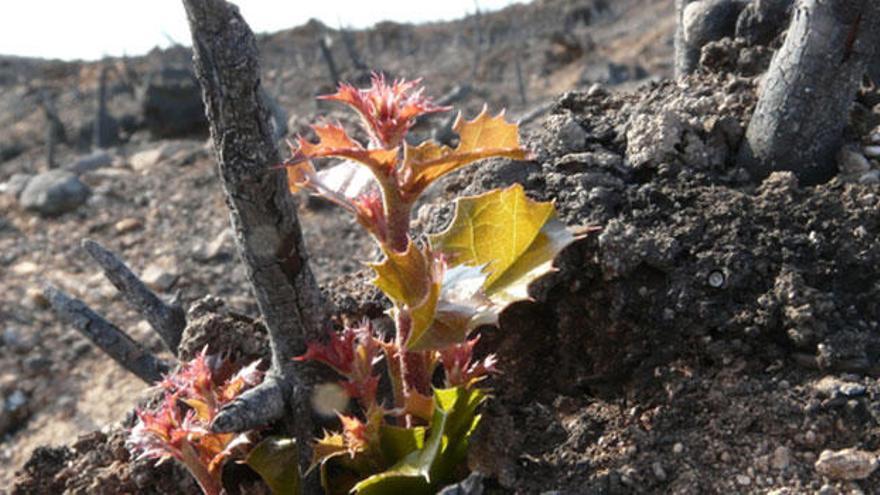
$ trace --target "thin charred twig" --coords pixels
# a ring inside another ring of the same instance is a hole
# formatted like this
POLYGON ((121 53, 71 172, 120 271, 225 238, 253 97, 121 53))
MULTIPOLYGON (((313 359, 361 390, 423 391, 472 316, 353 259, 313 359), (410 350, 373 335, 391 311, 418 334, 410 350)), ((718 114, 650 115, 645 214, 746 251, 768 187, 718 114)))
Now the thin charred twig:
POLYGON ((351 32, 347 29, 340 27, 340 31, 346 51, 355 69, 359 71, 365 71, 370 70, 368 66, 363 60, 357 48, 355 39, 351 32))
POLYGON ((328 72, 334 86, 338 85, 340 81, 340 76, 328 42, 328 37, 324 36, 320 36, 318 41, 320 50, 323 58, 328 69, 328 72))
POLYGON ((287 179, 275 166, 281 161, 272 134, 268 111, 260 94, 260 71, 255 37, 236 7, 223 0, 183 0, 193 38, 195 73, 201 85, 212 138, 238 248, 270 338, 272 366, 264 382, 239 398, 217 415, 212 427, 215 431, 244 431, 285 418, 284 428, 299 440, 303 462, 310 458, 309 445, 313 435, 307 391, 317 380, 310 368, 296 365, 290 358, 305 352, 306 342, 322 337, 325 312, 329 312, 309 266, 295 205, 286 185, 287 179))
POLYGON ((65 131, 54 105, 47 91, 41 91, 40 105, 47 120, 46 133, 46 150, 48 167, 51 169, 57 166, 55 155, 57 143, 66 141, 65 131))
POLYGON ((97 97, 97 108, 93 131, 94 133, 93 140, 95 148, 102 149, 108 145, 105 138, 108 131, 107 107, 106 103, 107 97, 107 80, 109 68, 103 63, 100 70, 99 83, 97 97))
POLYGON ((117 327, 99 315, 83 302, 70 296, 50 285, 44 285, 43 292, 56 314, 79 331, 124 368, 150 384, 160 381, 169 368, 168 364, 159 359, 131 338, 117 327))
POLYGON ((116 255, 93 240, 85 239, 81 245, 102 268, 105 275, 133 308, 146 319, 153 329, 157 332, 171 352, 176 354, 186 323, 185 312, 181 305, 175 302, 167 303, 151 290, 116 255))
POLYGON ((449 106, 467 97, 471 92, 473 88, 470 84, 458 84, 448 92, 436 99, 435 102, 438 106, 449 106))
POLYGON ((471 81, 475 81, 481 61, 482 55, 483 36, 482 31, 481 13, 478 0, 474 0, 475 10, 474 20, 475 26, 474 40, 475 46, 474 59, 470 77, 471 81))
POLYGON ((522 71, 520 57, 516 56, 515 59, 515 69, 519 94, 522 105, 527 105, 527 100, 525 83, 522 71))
POLYGON ((540 117, 545 114, 553 108, 554 101, 549 101, 541 104, 522 114, 518 121, 517 121, 520 126, 524 126, 536 120, 540 117))

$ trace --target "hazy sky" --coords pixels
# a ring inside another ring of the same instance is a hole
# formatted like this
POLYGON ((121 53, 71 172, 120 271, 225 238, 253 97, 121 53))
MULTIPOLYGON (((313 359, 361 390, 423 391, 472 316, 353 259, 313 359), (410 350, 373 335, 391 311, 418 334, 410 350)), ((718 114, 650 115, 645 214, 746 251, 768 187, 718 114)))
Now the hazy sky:
MULTIPOLYGON (((172 40, 189 45, 190 37, 181 0, 6 0, 0 20, 0 54, 69 59, 96 59, 106 55, 135 55, 145 53, 155 46, 168 46, 172 40)), ((236 0, 243 15, 256 32, 271 32, 299 25, 311 18, 316 18, 334 28, 341 24, 354 27, 365 27, 382 20, 395 20, 401 22, 417 22, 461 17, 475 10, 475 0, 236 0)), ((495 9, 515 2, 511 0, 477 0, 481 10, 495 9)))

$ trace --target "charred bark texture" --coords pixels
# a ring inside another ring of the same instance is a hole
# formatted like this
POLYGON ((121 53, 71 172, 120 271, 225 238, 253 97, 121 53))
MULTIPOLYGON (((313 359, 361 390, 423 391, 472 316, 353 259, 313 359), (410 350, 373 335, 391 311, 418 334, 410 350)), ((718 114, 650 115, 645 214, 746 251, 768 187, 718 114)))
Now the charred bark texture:
POLYGON ((93 142, 96 149, 104 149, 108 144, 109 139, 108 135, 109 131, 109 125, 107 111, 107 81, 109 69, 105 64, 101 65, 97 95, 97 107, 93 131, 93 142))
POLYGON ((760 178, 774 171, 793 171, 803 184, 816 184, 827 180, 836 173, 835 156, 841 145, 851 106, 863 77, 880 41, 880 3, 875 0, 801 0, 797 5, 784 43, 775 56, 764 78, 758 102, 739 155, 740 163, 760 178))
MULTIPOLYGON (((257 45, 253 34, 236 7, 223 0, 183 0, 193 38, 195 73, 201 85, 213 143, 241 259, 244 263, 271 340, 272 366, 263 383, 244 394, 218 415, 212 427, 218 431, 241 431, 261 426, 285 416, 285 426, 296 438, 306 451, 313 433, 308 400, 312 378, 304 366, 295 367, 291 358, 305 351, 306 341, 319 338, 325 310, 320 292, 309 266, 293 199, 286 189, 286 176, 273 166, 281 162, 273 139, 269 113, 260 95, 260 74, 257 45)), ((303 451, 301 459, 309 460, 308 452, 303 451)))
POLYGON ((168 364, 158 359, 151 353, 117 327, 99 315, 83 302, 70 296, 50 285, 46 285, 43 289, 44 294, 53 309, 60 317, 79 331, 124 368, 151 385, 162 380, 163 375, 168 372, 169 368, 168 364))
POLYGON ((133 308, 145 319, 162 339, 170 351, 176 354, 186 323, 185 313, 181 305, 177 302, 167 303, 152 291, 114 254, 93 240, 85 239, 81 245, 102 268, 105 275, 133 308))

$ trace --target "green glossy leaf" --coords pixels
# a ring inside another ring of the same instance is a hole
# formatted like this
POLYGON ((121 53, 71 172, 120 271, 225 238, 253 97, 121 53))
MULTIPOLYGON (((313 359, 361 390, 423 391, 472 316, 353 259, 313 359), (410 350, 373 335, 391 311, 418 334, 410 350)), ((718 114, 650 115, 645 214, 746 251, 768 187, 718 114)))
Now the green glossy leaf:
POLYGON ((383 424, 380 429, 380 442, 382 453, 392 464, 399 461, 415 450, 423 448, 425 437, 425 428, 421 427, 411 428, 407 428, 383 424))
POLYGON ((409 453, 399 462, 386 471, 372 476, 355 485, 353 490, 360 495, 385 495, 403 493, 415 495, 435 493, 438 488, 452 480, 456 467, 465 460, 469 439, 481 418, 475 411, 486 398, 485 393, 478 389, 467 389, 459 387, 450 389, 436 389, 434 393, 435 412, 430 425, 430 432, 422 447, 409 453))
POLYGON ((274 495, 300 495, 301 491, 298 450, 295 439, 273 437, 268 437, 252 449, 245 461, 255 471, 259 474, 270 488, 274 495))

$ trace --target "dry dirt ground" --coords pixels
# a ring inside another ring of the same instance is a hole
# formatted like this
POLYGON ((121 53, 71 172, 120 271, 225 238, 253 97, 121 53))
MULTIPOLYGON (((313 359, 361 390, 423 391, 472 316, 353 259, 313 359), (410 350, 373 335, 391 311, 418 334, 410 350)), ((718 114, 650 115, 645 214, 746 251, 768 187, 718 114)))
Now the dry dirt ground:
MULTIPOLYGON (((757 181, 735 165, 734 155, 754 104, 756 81, 737 64, 738 51, 719 44, 713 65, 700 75, 677 82, 651 82, 630 93, 594 86, 587 76, 602 61, 639 65, 649 74, 668 75, 672 24, 670 1, 616 3, 601 22, 575 28, 580 37, 589 34, 596 46, 561 66, 549 33, 571 12, 572 2, 541 2, 481 17, 486 26, 499 26, 464 107, 473 110, 484 100, 523 111, 510 70, 513 47, 530 28, 524 65, 533 102, 576 88, 556 99, 549 115, 523 131, 537 158, 528 162, 491 161, 442 181, 418 213, 418 229, 436 232, 450 219, 449 199, 518 181, 535 198, 554 200, 569 226, 600 225, 603 230, 566 250, 558 260, 559 272, 534 287, 535 302, 518 304, 503 314, 500 329, 485 329, 481 346, 498 351, 504 373, 493 380, 494 396, 472 449, 469 466, 484 475, 489 493, 880 493, 880 473, 852 482, 815 464, 824 450, 858 449, 871 465, 880 446, 880 276, 880 163, 862 156, 829 183, 804 189, 787 173, 757 181)), ((10 196, 0 200, 0 314, 2 335, 0 388, 7 408, 24 400, 0 446, 3 485, 19 471, 16 493, 195 492, 178 469, 130 462, 115 425, 144 394, 144 384, 121 370, 46 310, 34 288, 47 279, 81 298, 156 351, 161 344, 127 308, 78 247, 81 237, 97 238, 141 271, 152 273, 165 293, 179 291, 186 304, 213 293, 238 313, 257 314, 226 229, 227 219, 211 158, 202 139, 155 142, 137 135, 112 150, 114 165, 82 174, 93 193, 86 205, 57 218, 43 218, 21 210, 10 196), (138 150, 164 149, 155 161, 135 159, 138 150)), ((471 19, 408 30, 390 24, 356 35, 360 45, 393 74, 425 74, 430 88, 443 92, 462 80, 473 60, 471 19)), ((316 273, 352 311, 377 313, 381 309, 358 262, 374 255, 355 226, 328 207, 304 200, 300 212, 316 273)), ((292 115, 294 129, 322 109, 306 103, 326 77, 313 50, 291 49, 314 37, 315 24, 263 40, 268 86, 292 115)), ((863 93, 847 139, 854 153, 876 140, 880 114, 869 105, 878 95, 863 93)), ((0 179, 42 167, 38 143, 0 166, 0 179)))

